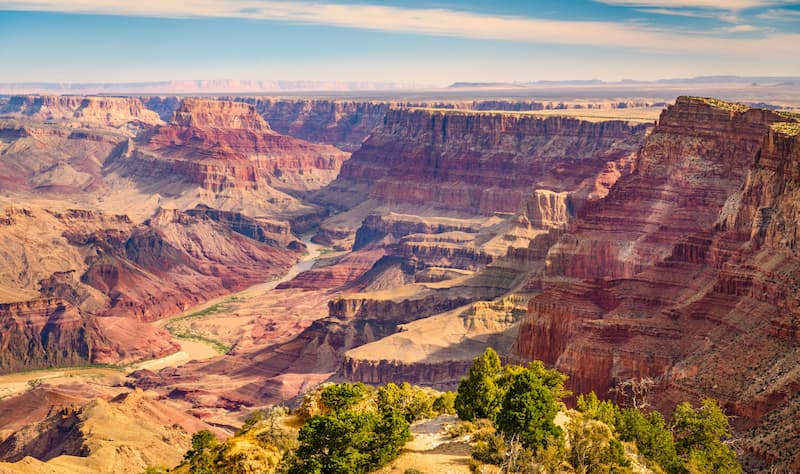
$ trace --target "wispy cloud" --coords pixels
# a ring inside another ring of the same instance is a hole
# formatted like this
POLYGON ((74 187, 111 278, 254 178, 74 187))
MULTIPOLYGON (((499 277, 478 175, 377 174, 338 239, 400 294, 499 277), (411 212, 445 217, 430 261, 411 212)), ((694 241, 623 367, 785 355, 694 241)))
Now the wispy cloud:
POLYGON ((756 18, 767 21, 788 22, 800 22, 800 10, 778 9, 771 9, 756 15, 756 18))
POLYGON ((752 25, 746 24, 739 24, 741 25, 730 26, 732 27, 723 28, 723 31, 730 33, 751 32, 759 31, 760 28, 752 25))
POLYGON ((617 5, 629 7, 677 8, 695 8, 732 11, 745 10, 749 8, 760 8, 771 7, 777 5, 788 5, 796 2, 789 0, 683 0, 594 0, 598 2, 610 5, 617 5))
POLYGON ((714 10, 711 11, 707 10, 700 11, 696 10, 688 10, 661 8, 635 8, 635 10, 644 13, 663 15, 688 17, 695 18, 709 18, 718 20, 729 23, 738 23, 740 20, 737 15, 714 10))
POLYGON ((761 8, 779 5, 786 5, 794 3, 794 1, 780 0, 595 0, 601 3, 614 5, 640 7, 667 8, 685 8, 708 9, 732 11, 736 11, 754 8, 761 8))
MULTIPOLYGON (((765 54, 778 57, 793 56, 800 41, 800 33, 783 33, 748 39, 717 37, 704 33, 686 34, 650 29, 634 23, 589 21, 567 21, 482 14, 444 9, 418 9, 362 4, 311 3, 295 1, 247 0, 135 0, 40 0, 14 1, 0 0, 0 10, 18 10, 177 18, 235 18, 280 21, 302 24, 314 24, 370 30, 481 39, 507 40, 540 43, 619 47, 651 51, 708 53, 763 58, 765 54)), ((732 0, 723 2, 710 0, 624 0, 628 3, 676 7, 687 4, 709 6, 725 3, 738 5, 775 4, 764 0, 732 0)), ((623 0, 603 0, 609 3, 623 0)))

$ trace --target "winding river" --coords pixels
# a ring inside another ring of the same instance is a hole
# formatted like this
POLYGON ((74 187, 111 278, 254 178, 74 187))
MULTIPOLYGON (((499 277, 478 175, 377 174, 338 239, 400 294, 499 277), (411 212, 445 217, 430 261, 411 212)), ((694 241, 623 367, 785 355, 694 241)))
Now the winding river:
MULTIPOLYGON (((101 367, 67 368, 48 369, 0 375, 0 399, 8 397, 28 390, 39 382, 46 381, 50 383, 71 382, 82 379, 101 384, 116 384, 127 375, 137 370, 146 369, 155 371, 168 367, 178 366, 193 360, 200 360, 220 356, 219 352, 209 343, 199 341, 180 339, 173 336, 172 340, 181 346, 179 351, 164 357, 130 364, 119 370, 101 367)), ((301 235, 301 241, 307 246, 307 253, 280 278, 256 284, 238 292, 219 297, 192 307, 179 314, 153 323, 161 328, 170 321, 198 312, 233 297, 247 298, 274 290, 280 283, 289 281, 302 272, 311 269, 322 254, 323 246, 311 242, 311 234, 301 235)))

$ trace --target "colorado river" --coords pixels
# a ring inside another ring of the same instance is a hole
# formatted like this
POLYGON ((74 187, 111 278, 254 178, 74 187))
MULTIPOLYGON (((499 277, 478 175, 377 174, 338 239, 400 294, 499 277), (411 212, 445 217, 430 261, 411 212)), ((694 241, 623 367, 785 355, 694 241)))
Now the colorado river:
MULTIPOLYGON (((301 235, 301 241, 307 246, 307 253, 280 278, 256 284, 238 292, 219 297, 187 309, 181 313, 153 323, 162 328, 170 322, 204 310, 234 298, 245 299, 274 290, 281 283, 289 281, 299 274, 312 268, 321 255, 323 246, 311 242, 312 234, 301 235)), ((205 342, 178 338, 173 335, 172 340, 181 346, 181 351, 162 358, 146 361, 137 364, 137 369, 144 368, 151 370, 158 370, 165 367, 174 366, 193 360, 201 360, 221 355, 211 344, 205 342)))
MULTIPOLYGON (((0 399, 5 398, 29 390, 38 382, 45 381, 49 383, 74 382, 79 378, 90 380, 94 383, 107 384, 118 384, 127 375, 137 370, 146 369, 155 371, 168 367, 178 366, 190 361, 206 359, 221 355, 212 345, 200 341, 180 339, 173 336, 172 340, 181 346, 180 351, 161 358, 143 361, 124 366, 117 370, 111 368, 97 367, 63 368, 39 370, 0 375, 0 399)), ((157 326, 162 327, 169 322, 203 310, 233 297, 240 298, 247 298, 274 290, 281 283, 291 280, 301 272, 311 269, 321 255, 323 246, 310 242, 311 235, 303 235, 300 240, 307 246, 308 252, 280 278, 257 284, 233 294, 225 295, 192 307, 177 315, 155 322, 157 326)))

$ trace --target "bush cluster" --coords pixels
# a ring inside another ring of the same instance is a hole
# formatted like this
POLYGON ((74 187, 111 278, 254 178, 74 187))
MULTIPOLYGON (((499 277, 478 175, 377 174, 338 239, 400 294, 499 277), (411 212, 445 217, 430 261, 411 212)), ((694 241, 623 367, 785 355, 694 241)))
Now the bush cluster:
POLYGON ((576 397, 578 411, 567 410, 560 400, 569 393, 564 388, 566 376, 554 370, 547 369, 538 361, 526 366, 503 366, 497 354, 488 348, 475 362, 459 385, 454 406, 460 418, 467 421, 449 428, 452 436, 460 436, 471 432, 474 443, 471 466, 474 472, 482 472, 485 464, 498 466, 500 472, 532 473, 541 472, 632 473, 632 459, 639 453, 650 468, 670 474, 741 472, 734 451, 725 444, 730 432, 727 418, 714 400, 704 400, 699 408, 693 408, 688 402, 677 405, 668 422, 661 413, 640 408, 623 408, 610 401, 602 401, 593 393, 576 397), (560 410, 565 418, 559 425, 554 421, 560 410), (488 422, 490 428, 476 429, 474 424, 481 420, 485 427, 488 422))

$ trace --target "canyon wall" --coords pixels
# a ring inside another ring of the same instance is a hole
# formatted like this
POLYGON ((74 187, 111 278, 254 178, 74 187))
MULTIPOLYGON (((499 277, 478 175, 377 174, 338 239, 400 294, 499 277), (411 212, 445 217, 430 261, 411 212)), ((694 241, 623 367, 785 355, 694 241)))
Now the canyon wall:
POLYGON ((101 350, 109 344, 103 337, 92 319, 84 317, 75 307, 60 299, 37 299, 23 302, 0 304, 0 323, 4 329, 0 334, 0 374, 36 368, 67 366, 88 364, 94 360, 93 353, 95 349, 101 350))
MULTIPOLYGON (((223 97, 223 99, 241 101, 254 105, 258 111, 277 132, 317 143, 328 143, 348 152, 355 152, 375 128, 382 124, 386 115, 390 108, 427 108, 484 111, 530 111, 564 109, 607 109, 666 106, 664 102, 636 101, 605 102, 566 104, 561 102, 525 100, 421 101, 392 101, 303 99, 260 98, 256 97, 223 97)), ((153 98, 145 102, 154 110, 163 110, 167 99, 153 98)))
POLYGON ((63 121, 100 126, 115 127, 121 127, 125 125, 152 126, 162 123, 159 115, 147 108, 138 98, 120 97, 46 96, 13 96, 0 110, 0 115, 19 118, 25 117, 43 121, 63 121))
MULTIPOLYGON (((635 173, 620 178, 605 198, 586 205, 548 253, 540 284, 543 292, 533 297, 515 345, 515 356, 543 360, 570 375, 569 387, 578 393, 591 390, 608 397, 613 386, 626 380, 649 377, 657 381, 653 402, 664 409, 681 400, 711 396, 721 401, 730 414, 738 415, 733 425, 740 431, 749 428, 762 432, 769 413, 798 411, 797 403, 791 397, 800 386, 798 327, 800 301, 796 290, 800 281, 800 261, 797 254, 797 217, 800 120, 789 115, 706 99, 683 97, 665 111, 643 147, 635 173)), ((782 441, 760 435, 743 442, 748 452, 767 462, 778 461, 796 465, 800 460, 788 454, 798 447, 790 436, 782 441)), ((771 426, 768 430, 786 430, 786 426, 771 426)))
POLYGON ((273 128, 280 133, 316 143, 331 144, 344 151, 353 152, 359 148, 362 142, 383 119, 390 106, 385 102, 317 100, 296 100, 249 98, 233 98, 252 104, 273 128))
POLYGON ((523 198, 535 188, 549 189, 556 192, 576 190, 590 175, 594 176, 610 162, 618 161, 636 152, 642 141, 648 126, 615 121, 593 123, 565 117, 542 117, 505 114, 417 109, 390 109, 384 121, 343 166, 340 174, 320 199, 338 203, 355 202, 365 193, 379 202, 394 205, 405 204, 480 215, 517 211, 523 198))
POLYGON ((163 175, 178 175, 193 183, 215 192, 230 188, 255 189, 271 187, 279 189, 296 190, 318 189, 334 179, 348 154, 331 146, 314 144, 274 132, 252 105, 236 102, 187 98, 182 101, 169 124, 158 128, 155 133, 143 137, 125 167, 130 174, 148 177, 163 175))

